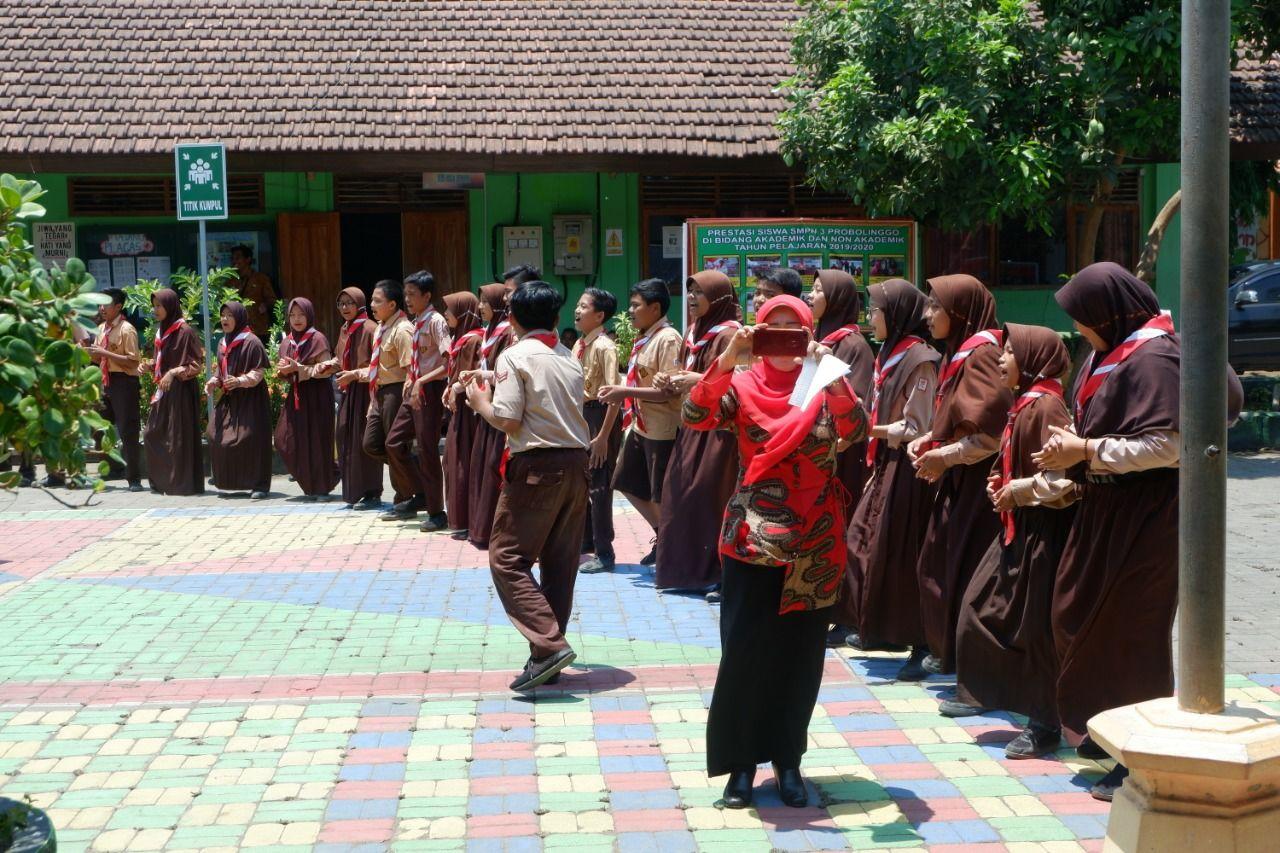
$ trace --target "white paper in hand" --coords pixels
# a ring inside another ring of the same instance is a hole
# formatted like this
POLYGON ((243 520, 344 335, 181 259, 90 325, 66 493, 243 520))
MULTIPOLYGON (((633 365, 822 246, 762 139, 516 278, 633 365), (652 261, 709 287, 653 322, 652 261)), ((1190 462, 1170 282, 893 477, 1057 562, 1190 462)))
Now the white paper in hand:
POLYGON ((791 397, 789 401, 792 406, 807 408, 820 391, 851 372, 849 365, 833 355, 827 353, 820 361, 810 358, 805 359, 791 397))

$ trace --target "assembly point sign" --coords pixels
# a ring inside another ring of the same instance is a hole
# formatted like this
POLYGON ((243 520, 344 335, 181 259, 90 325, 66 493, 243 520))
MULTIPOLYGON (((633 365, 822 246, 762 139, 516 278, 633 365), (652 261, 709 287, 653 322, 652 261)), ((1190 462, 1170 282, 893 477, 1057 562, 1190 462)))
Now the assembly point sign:
POLYGON ((175 149, 177 212, 179 220, 226 219, 228 215, 225 148, 221 143, 201 143, 197 144, 178 144, 175 149))

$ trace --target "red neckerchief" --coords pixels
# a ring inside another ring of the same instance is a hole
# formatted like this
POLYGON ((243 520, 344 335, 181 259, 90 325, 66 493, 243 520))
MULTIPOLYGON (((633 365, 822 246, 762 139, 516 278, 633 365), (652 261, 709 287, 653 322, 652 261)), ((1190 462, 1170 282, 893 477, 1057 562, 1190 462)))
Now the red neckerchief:
POLYGON ((1082 424, 1085 407, 1091 398, 1098 390, 1112 371, 1146 343, 1152 339, 1169 335, 1175 331, 1171 316, 1162 313, 1153 317, 1137 330, 1128 336, 1122 343, 1111 350, 1096 369, 1092 369, 1092 355, 1084 370, 1089 371, 1088 379, 1082 384, 1077 392, 1075 404, 1076 424, 1082 424))
POLYGON ((363 323, 367 318, 367 313, 364 308, 360 308, 357 313, 356 317, 344 324, 342 331, 347 337, 345 342, 341 359, 342 370, 347 371, 353 369, 352 358, 352 345, 355 337, 350 332, 357 323, 363 323))
POLYGON ((163 348, 166 341, 176 330, 185 325, 185 320, 180 318, 172 323, 168 330, 162 333, 158 331, 155 340, 153 372, 153 376, 156 386, 150 401, 153 405, 164 395, 159 384, 163 374, 161 365, 163 348))
POLYGON ((450 375, 452 375, 458 358, 467 341, 478 338, 483 338, 483 329, 477 328, 468 331, 459 337, 452 345, 450 349, 449 356, 448 368, 450 375))
MULTIPOLYGON (((629 358, 625 383, 627 387, 637 387, 638 377, 638 356, 643 349, 656 334, 668 325, 665 318, 654 325, 645 336, 636 340, 633 344, 629 358)), ((625 432, 634 422, 641 431, 645 429, 640 407, 634 399, 628 396, 623 403, 623 417, 622 428, 625 432)))
POLYGON ((822 339, 821 344, 826 345, 833 345, 851 335, 861 333, 860 327, 856 324, 846 324, 831 333, 822 339))
MULTIPOLYGON (((106 323, 103 325, 102 336, 100 346, 105 351, 109 349, 110 341, 110 333, 113 326, 118 324, 121 318, 118 316, 115 323, 106 323)), ((109 368, 110 360, 108 356, 104 355, 101 360, 100 365, 104 389, 108 388, 110 383, 109 368)))
MULTIPOLYGON (((310 341, 317 331, 314 327, 309 327, 303 334, 301 338, 297 339, 290 336, 286 340, 291 346, 290 357, 297 359, 301 352, 302 346, 310 341)), ((292 388, 293 408, 297 411, 300 407, 298 389, 299 381, 296 369, 289 377, 292 388)))
POLYGON ((379 324, 375 333, 368 376, 371 394, 377 390, 377 378, 380 367, 381 345, 385 329, 396 322, 403 314, 398 310, 386 324, 379 324))
POLYGON ((414 331, 412 337, 412 358, 408 373, 408 381, 415 382, 420 376, 420 341, 422 330, 436 313, 434 308, 429 307, 420 319, 414 320, 414 331))
POLYGON ((492 334, 485 337, 481 346, 481 369, 489 370, 488 359, 489 355, 506 334, 510 327, 509 321, 503 320, 492 330, 492 334))
MULTIPOLYGON (((1041 379, 1036 382, 1025 392, 1018 397, 1010 411, 1006 425, 1002 435, 999 453, 1000 481, 995 491, 1006 486, 1011 480, 1013 460, 1010 450, 1015 421, 1021 410, 1037 399, 1046 395, 1051 395, 1063 400, 1064 394, 1061 382, 1056 379, 1041 379)), ((1004 535, 1004 544, 1009 545, 1013 540, 1016 531, 1014 513, 1010 511, 1001 512, 1004 535)))
POLYGON ((935 405, 940 402, 944 392, 961 368, 965 360, 979 347, 987 345, 1003 346, 1003 330, 985 330, 977 333, 966 340, 948 362, 939 378, 935 401, 935 405))
MULTIPOLYGON (((872 428, 878 424, 878 409, 881 397, 881 390, 884 383, 912 346, 924 343, 923 339, 917 336, 906 336, 899 341, 881 365, 881 358, 886 354, 882 352, 874 363, 873 374, 873 396, 869 422, 872 428)), ((867 443, 866 461, 868 466, 873 465, 878 441, 877 437, 871 436, 867 443)))
POLYGON ((558 341, 558 336, 553 332, 531 332, 526 335, 525 338, 537 341, 544 344, 545 346, 554 351, 558 341))
POLYGON ((702 337, 695 342, 693 338, 693 330, 691 329, 686 340, 688 352, 685 363, 686 370, 691 370, 700 351, 722 331, 728 329, 740 329, 742 324, 735 320, 730 320, 714 326, 704 333, 702 337))

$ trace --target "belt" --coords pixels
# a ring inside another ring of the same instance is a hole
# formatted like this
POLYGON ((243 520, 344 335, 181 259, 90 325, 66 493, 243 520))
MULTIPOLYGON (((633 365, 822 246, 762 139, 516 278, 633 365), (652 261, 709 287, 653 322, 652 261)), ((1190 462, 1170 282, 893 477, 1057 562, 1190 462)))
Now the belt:
POLYGON ((607 408, 606 404, 598 400, 588 400, 584 402, 584 409, 603 409, 607 408))
POLYGON ((1107 473, 1085 472, 1085 483, 1097 485, 1124 485, 1151 480, 1162 479, 1171 477, 1176 478, 1178 472, 1178 468, 1163 467, 1121 474, 1107 473))

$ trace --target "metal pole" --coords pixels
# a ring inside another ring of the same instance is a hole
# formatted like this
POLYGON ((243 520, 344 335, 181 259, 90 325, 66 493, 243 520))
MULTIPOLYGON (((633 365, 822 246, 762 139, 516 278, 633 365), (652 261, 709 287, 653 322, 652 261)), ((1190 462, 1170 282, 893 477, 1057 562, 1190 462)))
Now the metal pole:
MULTIPOLYGON (((206 226, 205 220, 201 219, 198 224, 199 231, 198 244, 198 264, 202 294, 202 312, 204 343, 206 367, 206 378, 213 375, 213 355, 211 345, 211 328, 210 324, 207 259, 206 226)), ((213 397, 210 393, 207 397, 208 418, 212 423, 214 404, 213 397)))
POLYGON ((1216 714, 1224 708, 1224 613, 1225 584, 1227 299, 1224 283, 1229 264, 1228 219, 1230 0, 1182 0, 1181 145, 1182 226, 1181 231, 1181 467, 1179 505, 1180 638, 1178 700, 1182 710, 1216 714))

